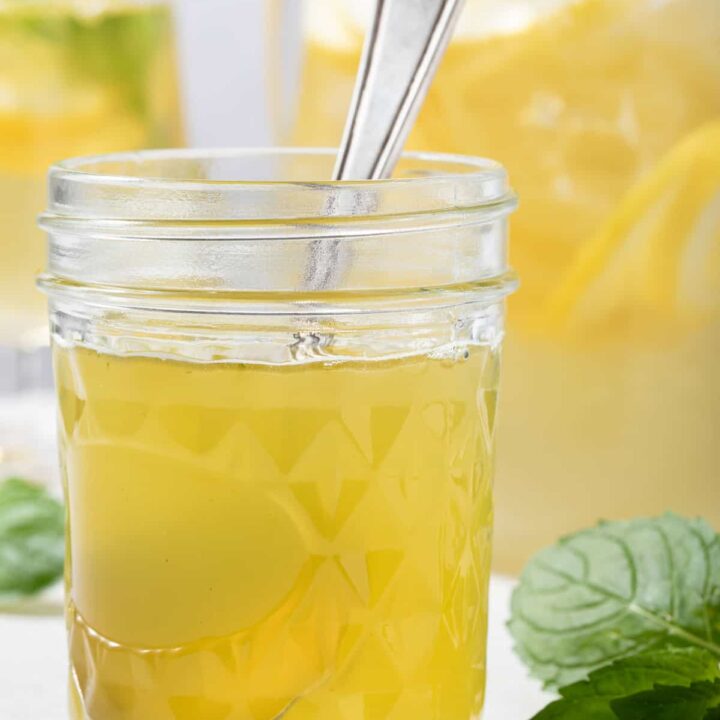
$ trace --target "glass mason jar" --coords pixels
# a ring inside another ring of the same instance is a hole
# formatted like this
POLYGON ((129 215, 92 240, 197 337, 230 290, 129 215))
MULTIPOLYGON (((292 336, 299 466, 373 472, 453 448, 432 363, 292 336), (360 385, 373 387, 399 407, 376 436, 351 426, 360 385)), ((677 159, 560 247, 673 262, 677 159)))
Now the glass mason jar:
MULTIPOLYGON (((532 552, 565 533, 606 518, 660 513, 668 510, 705 517, 720 528, 720 445, 715 438, 720 419, 720 104, 720 3, 706 0, 469 0, 409 142, 412 149, 492 155, 507 167, 522 201, 515 220, 511 260, 523 280, 522 290, 511 299, 504 368, 507 385, 500 427, 495 557, 501 570, 517 571, 532 552)), ((298 144, 335 144, 340 137, 372 0, 304 2, 302 62, 298 76, 278 62, 278 131, 298 144)), ((299 13, 297 2, 276 2, 274 57, 287 57, 294 46, 287 13, 299 13)))
POLYGON ((33 281, 44 263, 44 242, 36 226, 37 215, 43 210, 46 196, 45 179, 48 165, 67 156, 177 145, 181 142, 171 5, 160 0, 0 0, 0 257, 0 393, 31 385, 36 381, 13 371, 2 359, 18 349, 27 352, 47 345, 46 306, 33 281))
POLYGON ((385 718, 392 705, 396 717, 470 720, 482 708, 492 505, 493 440, 504 298, 516 282, 506 263, 506 216, 515 203, 501 167, 489 161, 442 155, 406 155, 392 181, 330 183, 333 152, 279 151, 160 151, 82 159, 59 164, 50 173, 50 205, 41 223, 49 233, 49 263, 40 283, 49 296, 60 419, 61 463, 68 509, 67 603, 75 719, 110 720, 308 717, 385 718))

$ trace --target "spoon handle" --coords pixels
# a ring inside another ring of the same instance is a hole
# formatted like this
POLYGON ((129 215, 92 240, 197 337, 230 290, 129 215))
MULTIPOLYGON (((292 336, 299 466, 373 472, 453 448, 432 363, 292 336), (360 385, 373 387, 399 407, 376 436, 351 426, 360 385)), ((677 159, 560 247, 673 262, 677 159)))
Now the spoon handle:
MULTIPOLYGON (((369 180, 390 177, 398 160, 405 142, 446 48, 464 0, 377 0, 372 24, 367 33, 353 98, 333 176, 334 180, 369 180)), ((304 287, 313 290, 333 289, 352 264, 352 253, 337 239, 313 241, 304 272, 304 287)), ((350 207, 341 209, 349 215, 356 213, 351 201, 350 207)))
POLYGON ((396 163, 448 43, 464 0, 377 0, 373 21, 367 34, 353 98, 334 172, 334 180, 380 179, 390 176, 396 163))

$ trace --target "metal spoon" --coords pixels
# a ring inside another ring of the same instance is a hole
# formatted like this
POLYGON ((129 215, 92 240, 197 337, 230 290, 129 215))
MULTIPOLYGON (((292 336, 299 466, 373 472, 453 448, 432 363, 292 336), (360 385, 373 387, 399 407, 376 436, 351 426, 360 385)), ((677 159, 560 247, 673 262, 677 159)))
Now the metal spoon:
POLYGON ((375 15, 367 36, 343 139, 334 172, 334 180, 380 179, 391 175, 447 46, 464 0, 377 0, 375 15))
MULTIPOLYGON (((465 0, 377 0, 374 16, 367 34, 352 101, 333 175, 334 180, 360 180, 385 178, 391 175, 447 46, 465 0)), ((338 240, 321 240, 313 243, 305 273, 305 284, 308 289, 325 289, 334 286, 347 261, 341 263, 338 240)))

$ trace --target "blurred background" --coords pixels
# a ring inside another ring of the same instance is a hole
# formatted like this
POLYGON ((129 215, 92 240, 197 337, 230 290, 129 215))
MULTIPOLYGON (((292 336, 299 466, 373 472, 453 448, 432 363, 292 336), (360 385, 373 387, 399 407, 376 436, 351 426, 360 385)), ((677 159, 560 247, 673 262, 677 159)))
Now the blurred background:
MULTIPOLYGON (((716 436, 720 411, 720 3, 697 0, 470 0, 409 144, 417 149, 492 156, 506 165, 522 203, 512 222, 511 262, 520 274, 523 289, 511 299, 499 416, 495 556, 498 569, 514 574, 537 547, 597 520, 673 511, 706 517, 720 527, 720 448, 716 436)), ((47 375, 44 303, 31 281, 43 262, 44 244, 34 218, 43 208, 46 165, 65 156, 142 147, 293 144, 337 145, 373 0, 179 0, 175 3, 97 0, 0 0, 0 318, 1 372, 0 428, 5 474, 27 466, 39 476, 52 474, 54 455, 42 449, 52 436, 51 413, 38 414, 36 388, 47 375)))

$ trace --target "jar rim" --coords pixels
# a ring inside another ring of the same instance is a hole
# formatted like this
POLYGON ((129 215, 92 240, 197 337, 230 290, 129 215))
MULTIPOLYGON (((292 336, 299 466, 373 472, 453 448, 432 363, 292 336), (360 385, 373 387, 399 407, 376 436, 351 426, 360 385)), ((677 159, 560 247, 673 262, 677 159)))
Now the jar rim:
POLYGON ((426 212, 493 209, 510 211, 516 202, 503 167, 494 160, 461 155, 418 152, 404 153, 396 175, 388 180, 328 181, 337 150, 330 148, 282 148, 169 149, 128 152, 74 158, 57 163, 49 171, 49 204, 41 224, 51 230, 55 219, 143 221, 244 221, 321 220, 326 217, 403 216, 426 212), (300 164, 312 169, 301 171, 300 164))
POLYGON ((52 296, 70 299, 80 293, 86 302, 99 306, 134 304, 158 310, 195 308, 200 314, 210 307, 231 311, 251 306, 259 314, 287 313, 289 304, 310 302, 313 315, 319 313, 312 298, 322 297, 336 310, 331 294, 337 292, 356 309, 381 303, 441 306, 484 299, 491 303, 514 288, 514 277, 507 264, 506 217, 516 204, 504 169, 494 161, 454 155, 406 153, 393 179, 349 182, 329 182, 335 157, 334 149, 262 149, 141 151, 67 160, 50 170, 50 204, 39 224, 49 232, 47 271, 39 282, 52 296))

